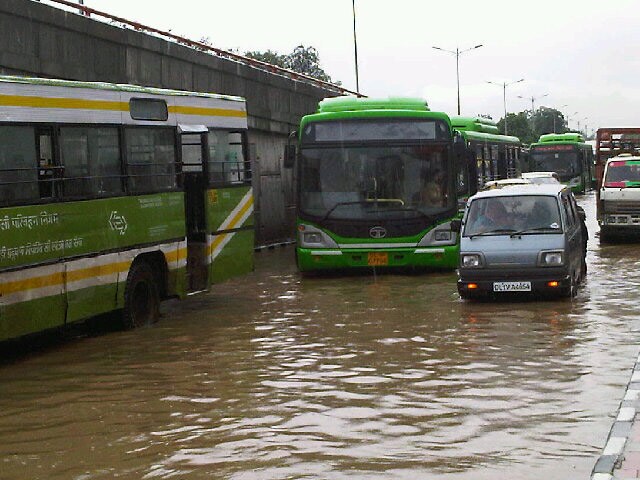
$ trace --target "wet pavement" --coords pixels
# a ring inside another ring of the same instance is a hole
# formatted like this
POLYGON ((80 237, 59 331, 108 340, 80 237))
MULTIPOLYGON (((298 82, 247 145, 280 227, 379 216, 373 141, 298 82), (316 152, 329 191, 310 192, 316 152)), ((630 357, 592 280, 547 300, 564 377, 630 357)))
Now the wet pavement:
POLYGON ((166 302, 160 323, 144 329, 79 336, 0 364, 0 479, 222 478, 229 479, 497 479, 561 479, 608 475, 632 463, 631 449, 640 444, 623 398, 635 389, 634 370, 640 346, 640 317, 637 311, 637 292, 640 285, 640 245, 601 245, 592 232, 596 231, 593 195, 580 199, 589 217, 588 280, 575 299, 543 302, 475 303, 462 301, 457 297, 454 273, 303 278, 294 268, 292 247, 258 252, 256 272, 180 302, 166 302), (592 474, 610 442, 626 428, 615 424, 627 421, 627 438, 610 471, 592 474))

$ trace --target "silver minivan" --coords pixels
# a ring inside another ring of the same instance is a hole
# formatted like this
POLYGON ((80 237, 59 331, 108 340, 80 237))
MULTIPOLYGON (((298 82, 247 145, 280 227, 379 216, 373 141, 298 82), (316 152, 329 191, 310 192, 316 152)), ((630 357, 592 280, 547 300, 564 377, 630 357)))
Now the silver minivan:
POLYGON ((587 234, 584 212, 577 204, 571 190, 565 185, 521 185, 480 192, 469 198, 462 221, 458 275, 458 291, 462 298, 494 297, 505 296, 516 293, 537 296, 573 296, 586 273, 586 250, 587 234))

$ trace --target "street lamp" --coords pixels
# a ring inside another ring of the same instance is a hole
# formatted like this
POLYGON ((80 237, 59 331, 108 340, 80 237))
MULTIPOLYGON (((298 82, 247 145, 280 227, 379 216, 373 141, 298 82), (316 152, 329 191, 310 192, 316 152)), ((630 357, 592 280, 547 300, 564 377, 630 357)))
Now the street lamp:
POLYGON ((456 59, 456 67, 457 89, 457 113, 459 116, 461 112, 460 105, 460 92, 459 69, 459 56, 463 53, 479 48, 483 46, 482 44, 478 44, 478 45, 468 48, 464 50, 459 50, 457 47, 455 51, 445 49, 435 46, 431 48, 455 55, 456 59))
POLYGON ((356 19, 355 0, 352 0, 353 20, 353 28, 354 46, 355 68, 356 88, 356 92, 359 93, 359 86, 358 63, 357 41, 356 34, 356 19))
MULTIPOLYGON (((568 114, 567 117, 567 129, 570 130, 570 124, 569 126, 570 122, 568 114)), ((570 115, 573 117, 575 117, 578 113, 577 111, 570 115)))
POLYGON ((534 104, 535 100, 545 97, 549 95, 550 94, 546 93, 545 94, 535 97, 534 96, 528 97, 518 95, 518 98, 525 99, 530 99, 532 107, 531 108, 532 116, 535 110, 534 108, 534 104))
MULTIPOLYGON (((584 123, 585 139, 588 135, 587 134, 587 125, 586 121, 588 120, 588 117, 584 117, 583 119, 584 123)), ((581 133, 579 125, 580 125, 580 122, 578 120, 578 131, 581 133)))
POLYGON ((506 87, 510 85, 524 81, 524 77, 516 81, 499 83, 497 82, 487 81, 487 83, 500 86, 503 88, 503 93, 504 113, 504 132, 506 136, 508 134, 507 119, 507 115, 506 92, 506 87))
MULTIPOLYGON (((554 114, 553 134, 554 133, 556 133, 556 118, 554 114)), ((567 106, 568 106, 568 104, 564 104, 560 106, 561 109, 567 106)), ((562 114, 561 110, 560 113, 562 114)))

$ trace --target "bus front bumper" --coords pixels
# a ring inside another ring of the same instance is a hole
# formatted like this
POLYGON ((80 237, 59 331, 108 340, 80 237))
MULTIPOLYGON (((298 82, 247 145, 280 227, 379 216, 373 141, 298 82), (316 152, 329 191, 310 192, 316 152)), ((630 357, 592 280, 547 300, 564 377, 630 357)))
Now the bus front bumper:
POLYGON ((297 248, 296 252, 298 266, 301 271, 352 269, 369 269, 373 268, 388 269, 414 268, 419 269, 453 269, 457 266, 459 249, 457 245, 438 247, 396 248, 374 249, 317 249, 297 248))

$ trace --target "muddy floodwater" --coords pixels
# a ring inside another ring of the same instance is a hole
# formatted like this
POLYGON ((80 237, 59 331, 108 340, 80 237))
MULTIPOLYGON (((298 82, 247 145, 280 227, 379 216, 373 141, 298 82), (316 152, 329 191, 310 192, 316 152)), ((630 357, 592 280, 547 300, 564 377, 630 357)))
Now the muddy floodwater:
POLYGON ((579 199, 587 212, 590 230, 587 282, 574 300, 474 304, 458 299, 454 273, 305 278, 296 273, 292 246, 257 253, 256 272, 188 299, 164 303, 162 321, 148 328, 78 336, 0 363, 0 479, 12 479, 282 479, 586 479, 602 451, 639 351, 640 321, 637 299, 640 286, 640 244, 599 245, 593 194, 579 199))

